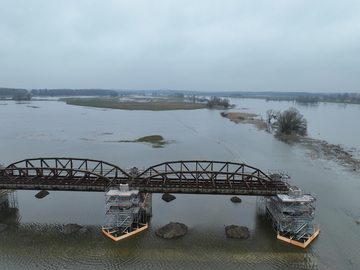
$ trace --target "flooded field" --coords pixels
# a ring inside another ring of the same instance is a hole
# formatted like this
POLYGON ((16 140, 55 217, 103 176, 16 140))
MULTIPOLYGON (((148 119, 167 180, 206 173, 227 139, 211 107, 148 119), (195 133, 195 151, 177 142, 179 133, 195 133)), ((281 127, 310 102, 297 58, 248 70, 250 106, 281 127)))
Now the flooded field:
MULTIPOLYGON (((278 140, 272 135, 251 124, 237 124, 221 116, 219 111, 206 109, 170 111, 130 111, 73 106, 57 101, 34 101, 18 104, 12 101, 5 101, 6 105, 0 106, 0 148, 1 154, 0 163, 6 165, 26 158, 47 157, 69 157, 88 158, 106 161, 127 169, 135 165, 141 169, 166 161, 187 160, 212 160, 242 162, 263 170, 284 170, 291 175, 291 183, 303 189, 313 190, 317 195, 317 205, 314 223, 320 225, 321 234, 306 250, 278 241, 269 222, 259 209, 257 197, 241 196, 242 204, 232 204, 228 195, 195 195, 175 194, 177 199, 167 204, 161 198, 161 194, 153 194, 153 216, 148 230, 122 242, 113 242, 101 234, 101 227, 105 219, 104 193, 99 192, 51 192, 43 199, 34 198, 37 191, 18 191, 18 211, 0 214, 0 223, 8 224, 9 228, 0 234, 0 264, 7 269, 109 269, 113 268, 136 269, 142 268, 153 269, 217 269, 221 268, 242 269, 360 269, 359 251, 360 227, 355 221, 360 219, 360 184, 358 172, 341 165, 336 160, 324 158, 317 149, 312 156, 302 145, 291 145, 278 140), (183 238, 165 240, 156 236, 155 231, 171 221, 185 223, 190 230, 183 238), (250 228, 250 239, 241 240, 226 238, 224 226, 233 224, 250 228), (70 236, 61 235, 60 231, 67 223, 78 223, 84 227, 77 234, 70 236), (167 144, 157 148, 138 139, 159 134, 167 144)), ((316 106, 299 106, 291 102, 267 102, 263 100, 231 99, 237 106, 228 112, 253 113, 265 117, 267 109, 284 110, 295 106, 308 120, 308 131, 311 138, 349 149, 359 150, 359 127, 355 125, 360 107, 355 105, 320 104, 316 106)))

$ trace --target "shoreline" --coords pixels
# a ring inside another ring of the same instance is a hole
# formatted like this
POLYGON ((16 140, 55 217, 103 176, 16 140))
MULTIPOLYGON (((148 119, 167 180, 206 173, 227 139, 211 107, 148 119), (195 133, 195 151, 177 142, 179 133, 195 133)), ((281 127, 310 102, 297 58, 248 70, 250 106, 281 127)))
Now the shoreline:
MULTIPOLYGON (((305 156, 311 160, 315 161, 319 161, 323 160, 328 161, 333 161, 344 168, 353 173, 360 174, 360 150, 353 147, 348 148, 340 144, 331 144, 324 140, 316 139, 307 136, 303 137, 288 135, 275 135, 274 136, 285 143, 292 145, 300 146, 303 151, 305 156)), ((251 124, 257 127, 258 130, 264 130, 272 134, 274 133, 269 130, 265 122, 261 119, 255 117, 259 117, 259 115, 252 113, 232 112, 226 113, 221 111, 220 115, 237 124, 239 123, 244 124, 251 124)))

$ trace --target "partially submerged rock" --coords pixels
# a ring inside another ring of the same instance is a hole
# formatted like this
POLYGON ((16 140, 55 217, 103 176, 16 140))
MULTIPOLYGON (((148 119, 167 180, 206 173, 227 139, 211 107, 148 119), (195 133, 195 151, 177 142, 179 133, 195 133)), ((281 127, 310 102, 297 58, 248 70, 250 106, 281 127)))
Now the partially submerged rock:
POLYGON ((248 228, 244 226, 243 226, 230 225, 225 227, 226 234, 228 237, 237 238, 243 238, 243 239, 251 237, 250 236, 250 232, 248 228))
POLYGON ((184 235, 188 232, 188 228, 185 224, 176 222, 170 222, 170 223, 164 226, 156 231, 156 235, 162 237, 166 239, 170 239, 175 237, 179 237, 184 235))
POLYGON ((67 224, 63 230, 61 232, 62 234, 69 235, 75 233, 80 230, 80 229, 84 227, 83 226, 76 224, 67 224))
POLYGON ((360 224, 360 220, 358 220, 354 221, 358 224, 360 224))
POLYGON ((169 202, 177 198, 175 196, 168 193, 164 193, 162 196, 162 199, 167 202, 169 202))
POLYGON ((8 225, 4 224, 0 224, 0 233, 4 231, 8 228, 8 225))
POLYGON ((42 190, 36 194, 35 197, 39 199, 43 198, 49 194, 49 192, 45 190, 42 190))
POLYGON ((235 196, 230 199, 230 200, 235 203, 241 203, 242 201, 239 197, 235 196))

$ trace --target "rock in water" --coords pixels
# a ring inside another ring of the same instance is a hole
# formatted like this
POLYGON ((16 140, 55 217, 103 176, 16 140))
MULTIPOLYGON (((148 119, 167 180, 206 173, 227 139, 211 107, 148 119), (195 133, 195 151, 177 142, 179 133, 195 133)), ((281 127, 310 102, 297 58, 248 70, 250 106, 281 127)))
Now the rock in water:
POLYGON ((167 202, 169 202, 177 198, 175 196, 168 193, 164 193, 162 196, 162 199, 167 202))
POLYGON ((36 194, 35 197, 39 199, 43 198, 49 194, 49 192, 45 190, 42 190, 36 194))
POLYGON ((355 222, 360 225, 360 220, 356 220, 355 222))
POLYGON ((248 238, 250 237, 250 233, 248 228, 244 226, 243 226, 230 225, 225 227, 226 234, 228 237, 239 238, 248 238))
POLYGON ((166 239, 170 239, 175 237, 179 237, 184 235, 188 232, 188 228, 185 224, 176 222, 170 222, 170 223, 164 226, 156 231, 156 235, 162 237, 166 239))
POLYGON ((0 233, 4 231, 8 228, 8 225, 4 224, 0 224, 0 233))
POLYGON ((75 233, 81 229, 82 228, 84 228, 80 225, 76 224, 67 224, 63 230, 61 232, 62 234, 69 235, 73 233, 75 233))
POLYGON ((230 199, 230 200, 235 203, 241 203, 242 201, 239 197, 235 196, 230 199))

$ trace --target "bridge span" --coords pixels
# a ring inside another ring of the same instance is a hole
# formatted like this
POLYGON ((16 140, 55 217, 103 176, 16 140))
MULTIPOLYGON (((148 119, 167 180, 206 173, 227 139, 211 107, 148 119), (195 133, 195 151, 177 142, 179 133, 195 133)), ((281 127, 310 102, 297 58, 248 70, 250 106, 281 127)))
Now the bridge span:
POLYGON ((127 184, 145 193, 162 193, 215 194, 253 195, 268 196, 288 192, 290 186, 277 174, 271 176, 254 167, 240 163, 217 161, 209 161, 201 160, 164 162, 140 171, 136 168, 125 170, 110 163, 98 160, 74 158, 39 158, 25 159, 11 164, 6 167, 0 167, 0 189, 47 190, 99 191, 104 191, 111 185, 127 184))

